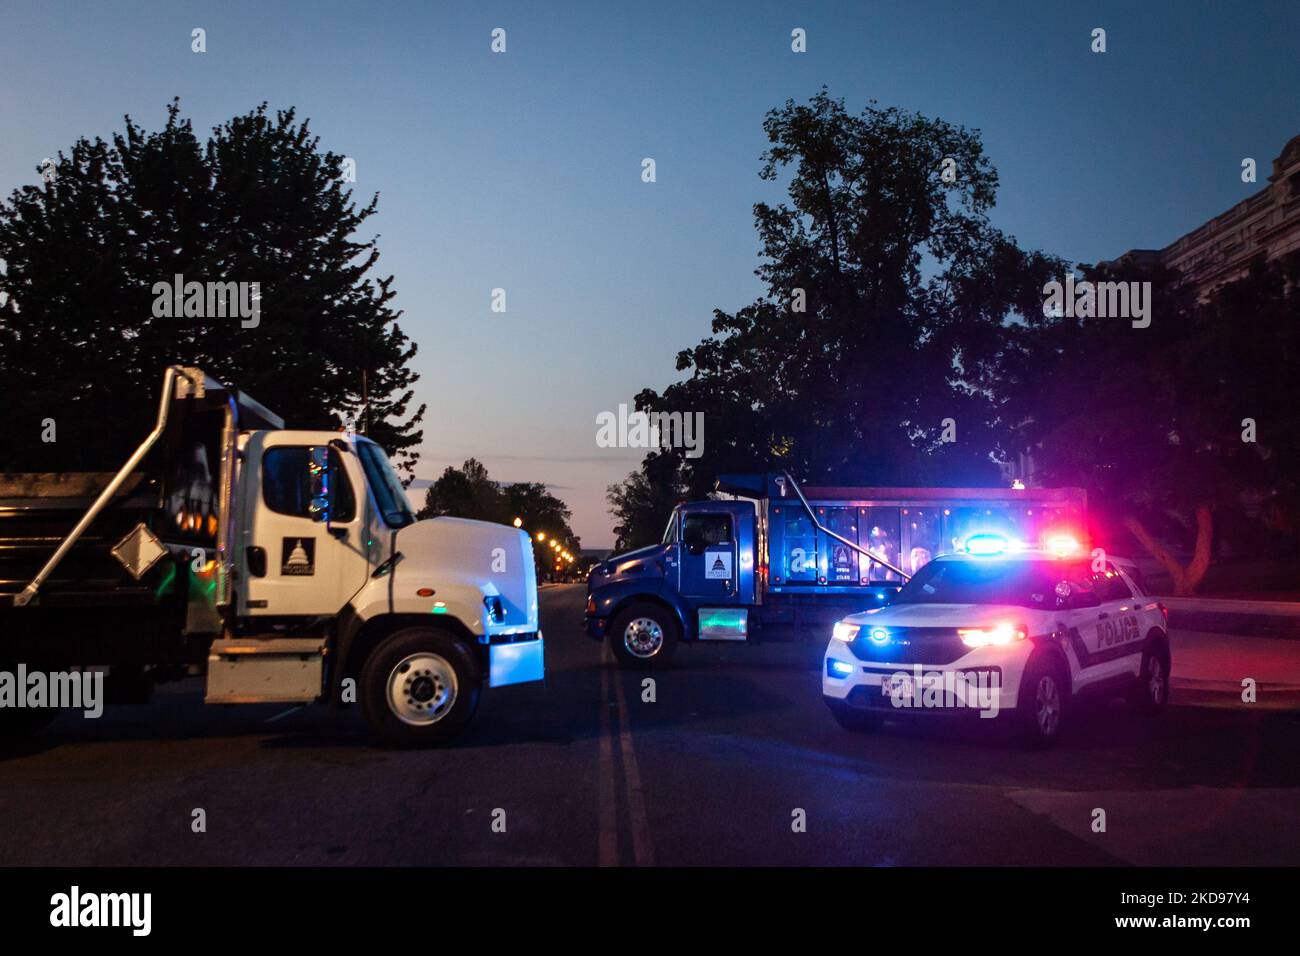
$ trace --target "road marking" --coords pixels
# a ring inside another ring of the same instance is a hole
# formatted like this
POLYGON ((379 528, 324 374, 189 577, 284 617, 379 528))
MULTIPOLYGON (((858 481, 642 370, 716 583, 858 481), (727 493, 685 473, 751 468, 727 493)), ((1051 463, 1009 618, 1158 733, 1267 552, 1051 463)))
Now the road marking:
POLYGON ((620 728, 619 736, 623 759, 624 779, 632 827, 633 855, 637 866, 654 866, 654 857, 644 795, 633 743, 621 674, 615 671, 614 678, 620 728))
POLYGON ((610 675, 608 644, 603 644, 602 648, 601 689, 598 703, 599 711, 598 830, 598 866, 616 866, 618 862, 617 843, 616 796, 608 700, 610 675))
POLYGON ((264 722, 268 723, 273 722, 303 709, 304 705, 297 705, 269 718, 264 722))

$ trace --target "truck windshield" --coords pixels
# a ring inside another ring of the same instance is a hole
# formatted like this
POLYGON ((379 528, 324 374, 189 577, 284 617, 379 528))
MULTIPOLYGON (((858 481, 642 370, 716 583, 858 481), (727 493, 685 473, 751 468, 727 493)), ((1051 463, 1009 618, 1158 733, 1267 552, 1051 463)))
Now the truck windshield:
POLYGON ((1055 584, 1066 576, 1064 568, 1050 567, 1036 561, 990 559, 986 560, 938 560, 929 562, 917 572, 897 594, 890 604, 993 604, 1045 608, 1054 607, 1055 584))
POLYGON ((676 540, 677 524, 677 512, 674 510, 663 535, 662 544, 671 544, 676 540))
POLYGON ((384 522, 391 528, 400 528, 414 523, 416 519, 402 486, 385 454, 374 443, 363 441, 357 443, 357 452, 384 522))

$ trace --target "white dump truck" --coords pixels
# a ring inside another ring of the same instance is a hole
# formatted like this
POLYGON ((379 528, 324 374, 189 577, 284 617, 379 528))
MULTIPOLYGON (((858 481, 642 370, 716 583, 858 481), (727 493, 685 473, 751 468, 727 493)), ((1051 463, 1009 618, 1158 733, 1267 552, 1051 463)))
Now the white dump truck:
MULTIPOLYGON (((287 430, 280 418, 247 396, 194 368, 166 369, 156 426, 118 472, 0 474, 0 672, 53 673, 107 668, 109 700, 145 699, 157 682, 204 674, 207 703, 326 702, 332 707, 357 704, 379 740, 395 747, 447 742, 471 720, 483 689, 543 679, 543 648, 531 538, 515 527, 451 518, 417 519, 384 452, 373 440, 340 432, 287 430)), ((0 732, 17 733, 40 727, 58 712, 47 708, 0 708, 0 732)))

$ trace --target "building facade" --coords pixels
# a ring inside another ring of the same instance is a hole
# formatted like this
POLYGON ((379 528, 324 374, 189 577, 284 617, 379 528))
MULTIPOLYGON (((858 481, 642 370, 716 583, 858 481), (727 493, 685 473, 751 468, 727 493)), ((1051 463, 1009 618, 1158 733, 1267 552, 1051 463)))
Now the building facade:
POLYGON ((1300 135, 1288 142, 1273 163, 1267 186, 1162 249, 1132 250, 1099 266, 1162 265, 1181 273, 1182 281, 1195 284, 1199 298, 1206 298, 1219 286, 1245 276, 1252 260, 1260 256, 1270 261, 1300 248, 1300 135))

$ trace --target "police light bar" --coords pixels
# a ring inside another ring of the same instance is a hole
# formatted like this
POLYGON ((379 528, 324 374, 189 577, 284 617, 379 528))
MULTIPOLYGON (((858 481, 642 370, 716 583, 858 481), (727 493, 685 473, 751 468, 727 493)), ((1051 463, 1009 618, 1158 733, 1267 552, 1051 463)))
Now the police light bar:
POLYGON ((1053 534, 1047 540, 1047 550, 1058 557, 1064 557, 1078 553, 1080 549, 1078 541, 1072 534, 1053 534))
POLYGON ((1003 535, 991 533, 980 533, 967 536, 963 546, 965 552, 972 555, 983 556, 1000 555, 1012 549, 1012 542, 1003 535))

